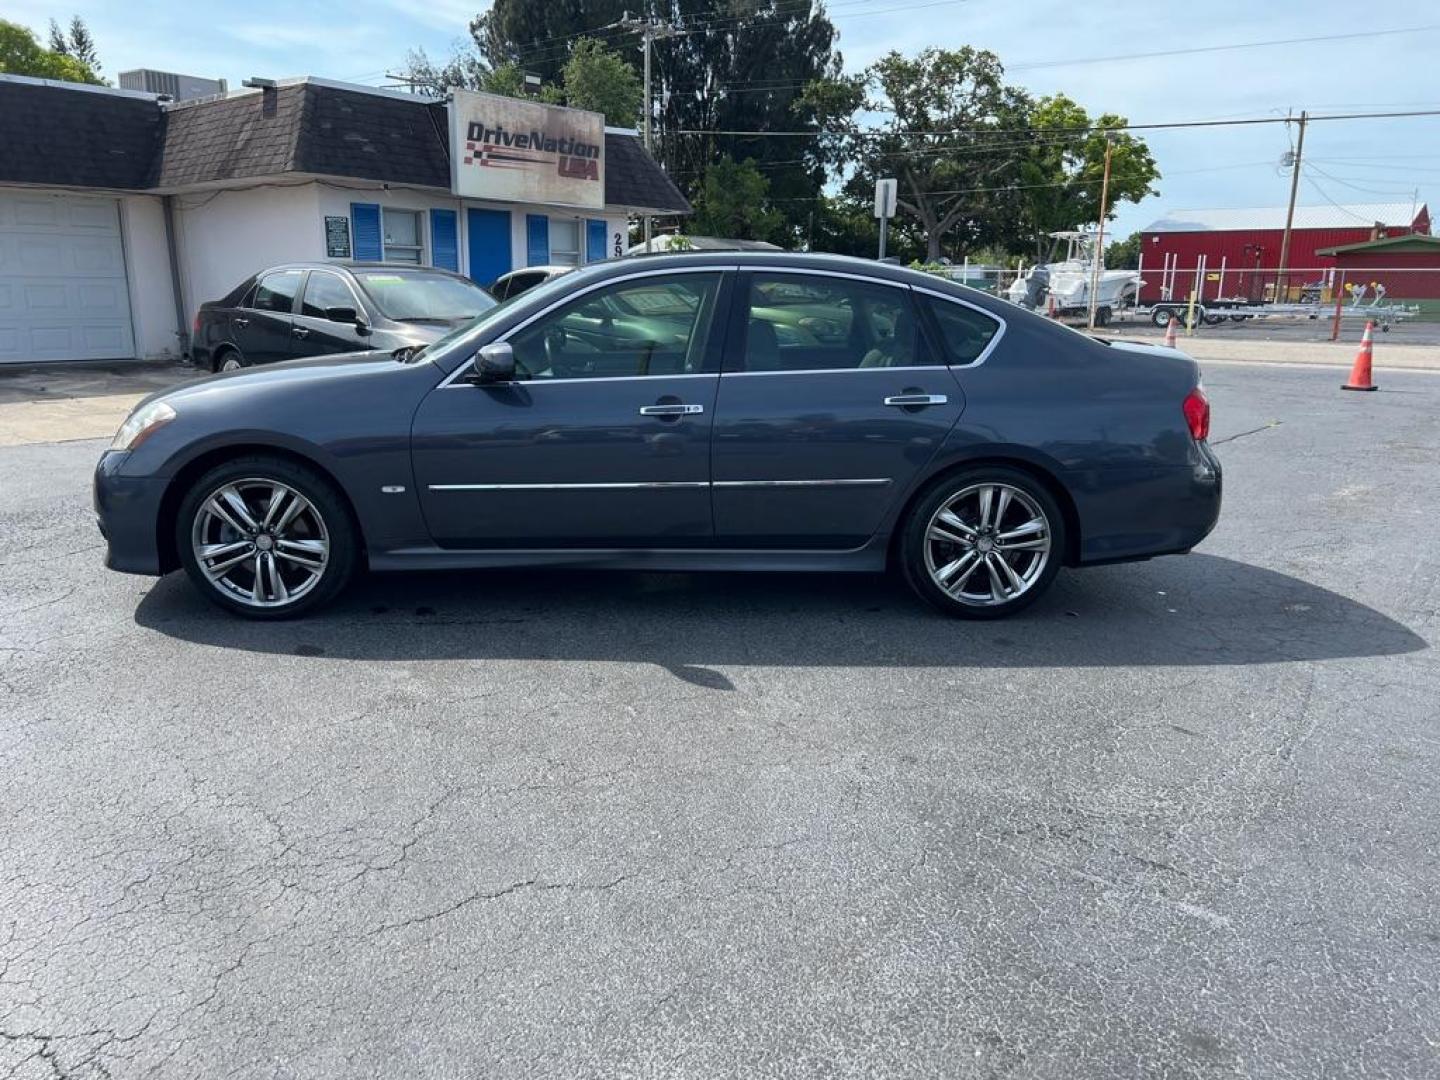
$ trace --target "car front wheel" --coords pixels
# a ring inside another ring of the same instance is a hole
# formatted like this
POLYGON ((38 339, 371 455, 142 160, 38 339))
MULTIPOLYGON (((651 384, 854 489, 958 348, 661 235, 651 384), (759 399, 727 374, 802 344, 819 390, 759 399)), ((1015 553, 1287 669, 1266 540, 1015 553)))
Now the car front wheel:
POLYGON ((333 598, 353 575, 358 559, 358 536, 347 506, 332 485, 315 471, 281 458, 249 455, 213 469, 203 475, 182 500, 176 523, 176 546, 189 577, 206 597, 232 613, 256 619, 286 618, 313 609, 333 598))
POLYGON ((997 466, 969 469, 946 478, 916 503, 902 529, 901 565, 907 581, 917 594, 947 614, 974 619, 993 619, 1007 616, 1029 605, 1049 587, 1059 569, 1065 550, 1065 521, 1053 496, 1037 481, 1023 471, 997 466))

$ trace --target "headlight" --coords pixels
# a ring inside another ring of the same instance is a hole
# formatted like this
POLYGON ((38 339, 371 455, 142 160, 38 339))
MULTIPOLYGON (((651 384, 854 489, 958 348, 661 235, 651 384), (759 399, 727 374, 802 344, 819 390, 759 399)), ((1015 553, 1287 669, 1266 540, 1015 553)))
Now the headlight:
POLYGON ((123 451, 135 449, 158 428, 174 419, 176 415, 175 410, 163 401, 154 401, 132 412, 120 427, 112 441, 110 449, 123 451))

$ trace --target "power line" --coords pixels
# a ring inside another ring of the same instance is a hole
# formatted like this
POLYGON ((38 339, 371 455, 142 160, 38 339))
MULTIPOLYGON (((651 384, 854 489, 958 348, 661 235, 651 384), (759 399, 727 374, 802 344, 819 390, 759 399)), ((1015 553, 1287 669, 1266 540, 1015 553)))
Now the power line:
MULTIPOLYGON (((1254 117, 1245 119, 1060 127, 1012 128, 994 128, 983 126, 936 131, 916 130, 887 131, 883 130, 850 131, 842 130, 752 130, 674 129, 671 134, 683 135, 781 137, 826 136, 880 138, 911 137, 952 137, 982 133, 996 134, 1003 133, 1021 134, 1028 131, 1078 134, 1135 131, 1187 129, 1293 123, 1294 117, 1254 117)), ((1440 116, 1440 110, 1416 110, 1398 112, 1333 114, 1308 117, 1309 122, 1363 120, 1440 116)))
POLYGON ((1422 33, 1440 29, 1439 23, 1424 26, 1353 32, 1338 34, 1247 42, 1223 45, 1190 47, 1159 51, 1084 58, 1037 61, 1012 65, 1006 69, 1010 71, 1093 64, 1249 49, 1298 44, 1338 41, 1349 41, 1359 38, 1422 33))

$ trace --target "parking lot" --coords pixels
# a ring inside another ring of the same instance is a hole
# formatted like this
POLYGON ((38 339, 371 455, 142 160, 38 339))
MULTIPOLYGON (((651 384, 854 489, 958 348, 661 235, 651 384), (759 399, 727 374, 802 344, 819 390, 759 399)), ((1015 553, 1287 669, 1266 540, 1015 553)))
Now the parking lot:
POLYGON ((370 579, 316 618, 261 626, 222 616, 175 574, 159 582, 104 572, 87 487, 102 440, 0 448, 0 1037, 0 1075, 23 1077, 875 1076, 1433 1076, 1439 1011, 1440 674, 1431 645, 1439 630, 1440 373, 1384 372, 1378 394, 1342 394, 1343 370, 1225 365, 1206 371, 1227 495, 1220 527, 1192 556, 1067 573, 1031 611, 1003 624, 956 623, 922 609, 896 582, 870 577, 502 573, 370 579))

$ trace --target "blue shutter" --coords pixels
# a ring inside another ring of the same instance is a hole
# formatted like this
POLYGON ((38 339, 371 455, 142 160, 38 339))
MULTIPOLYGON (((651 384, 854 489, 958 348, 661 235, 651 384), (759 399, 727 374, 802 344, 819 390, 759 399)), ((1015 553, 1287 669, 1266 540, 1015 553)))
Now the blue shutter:
POLYGON ((549 232, 549 220, 547 215, 527 214, 526 219, 527 251, 527 265, 534 266, 548 264, 550 257, 549 232))
POLYGON ((383 248, 381 224, 381 210, 378 204, 352 203, 350 207, 353 237, 353 258, 358 261, 379 261, 383 259, 383 248))
POLYGON ((586 225, 586 262, 600 261, 606 259, 607 235, 607 225, 604 219, 588 219, 586 225))
POLYGON ((458 225, 456 212, 448 209, 433 209, 430 211, 431 231, 432 266, 458 272, 459 268, 458 239, 458 225))

